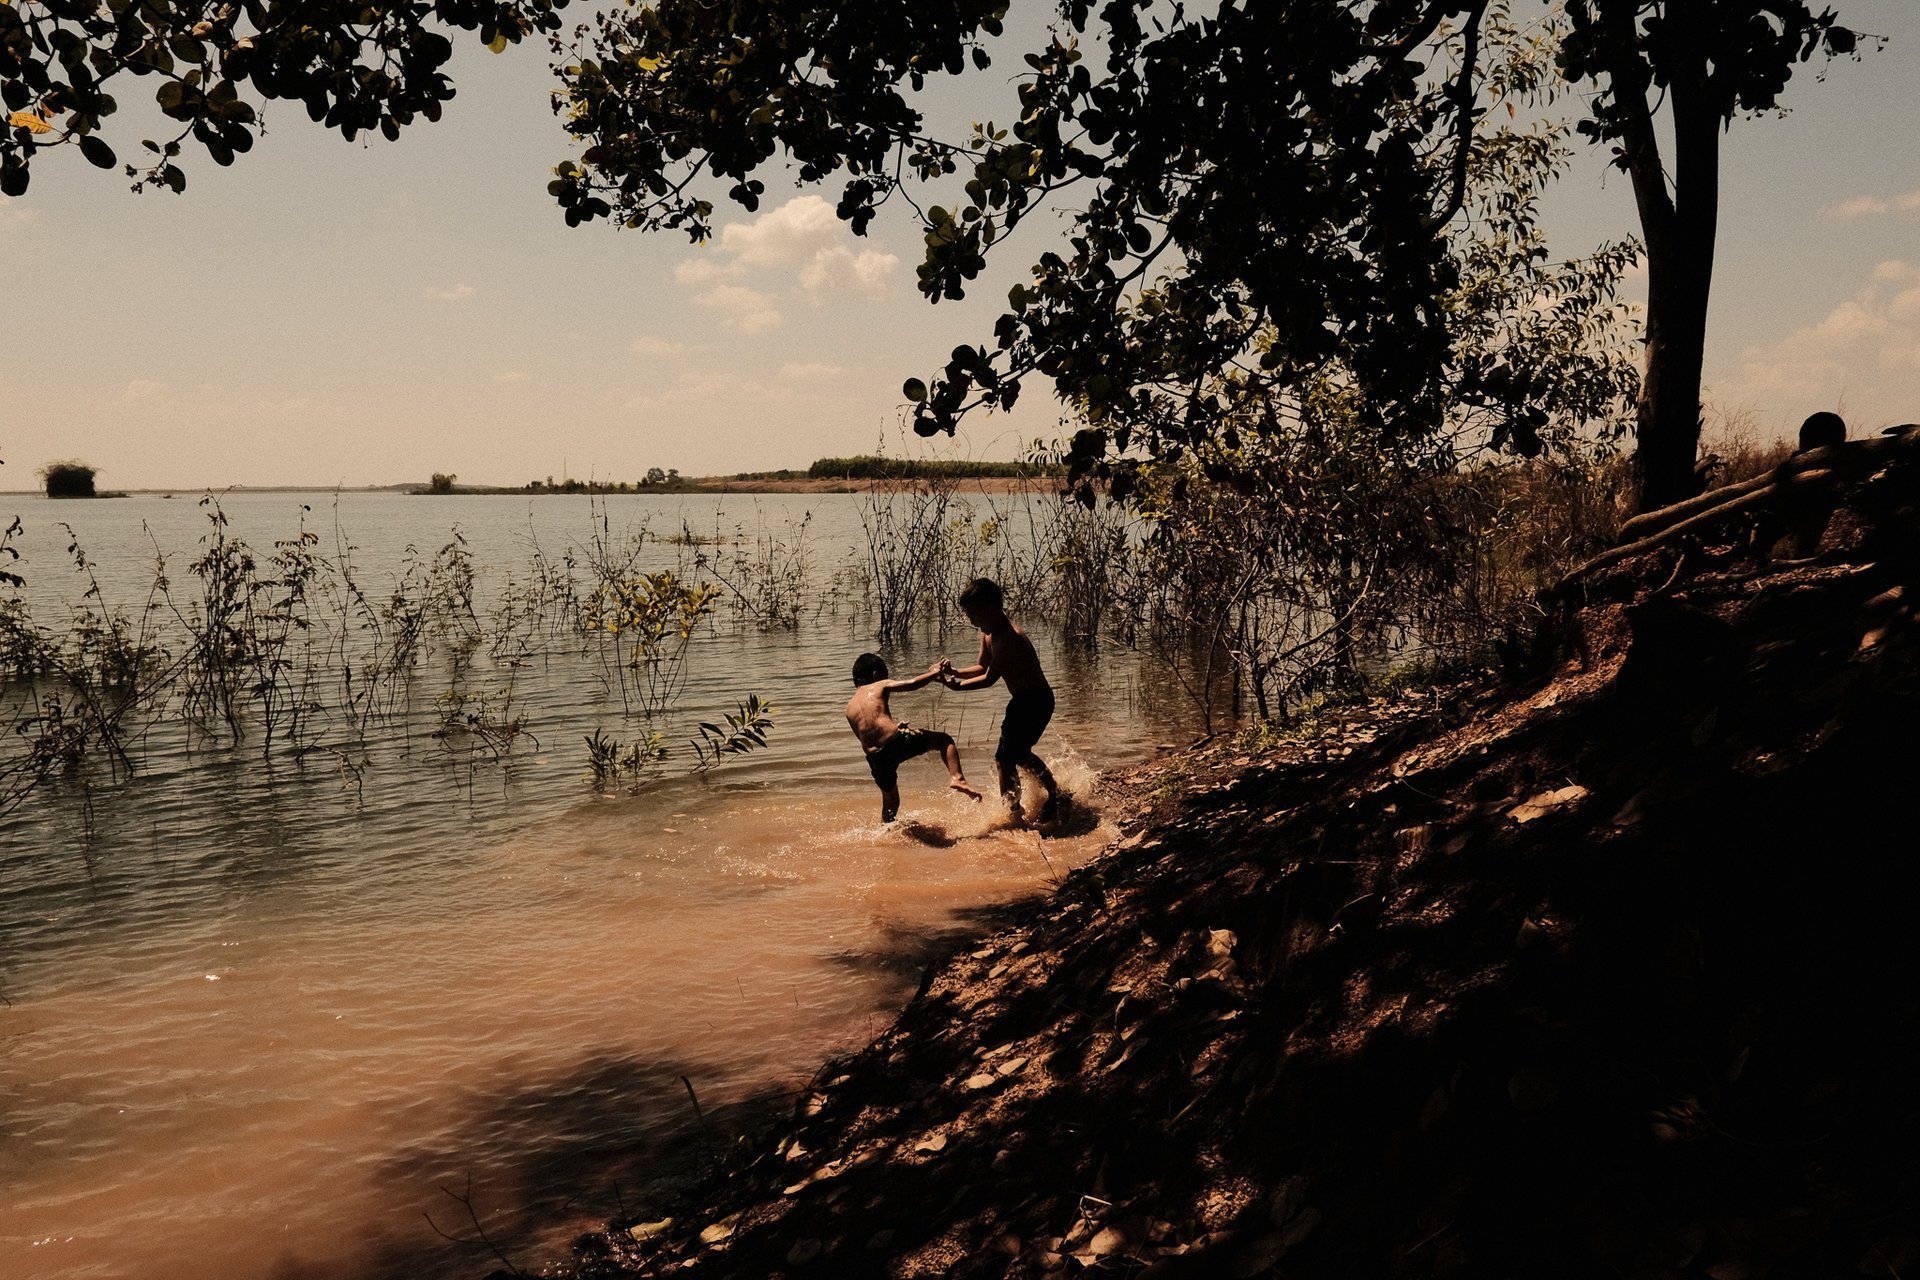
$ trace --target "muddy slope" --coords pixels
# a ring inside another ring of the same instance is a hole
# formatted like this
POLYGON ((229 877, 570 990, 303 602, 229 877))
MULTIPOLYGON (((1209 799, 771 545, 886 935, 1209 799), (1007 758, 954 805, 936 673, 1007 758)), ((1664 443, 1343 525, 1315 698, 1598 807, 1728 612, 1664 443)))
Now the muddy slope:
POLYGON ((1099 1270, 1159 1276, 1823 1276, 1920 1272, 1920 824, 1917 820, 1920 546, 1913 479, 1895 466, 1858 483, 1813 561, 1784 567, 1752 555, 1745 534, 1710 528, 1591 573, 1533 677, 1358 706, 1257 760, 1188 756, 1111 855, 1070 878, 1036 918, 953 957, 880 1040, 831 1070, 782 1128, 692 1200, 649 1206, 577 1250, 575 1275, 1032 1277, 1099 1270))

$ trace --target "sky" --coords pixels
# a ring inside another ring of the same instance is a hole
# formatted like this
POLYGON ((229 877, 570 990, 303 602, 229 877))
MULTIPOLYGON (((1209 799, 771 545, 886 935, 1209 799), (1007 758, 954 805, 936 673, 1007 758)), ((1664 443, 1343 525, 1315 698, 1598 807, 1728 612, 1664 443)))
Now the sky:
MULTIPOLYGON (((705 246, 594 225, 569 230, 545 189, 552 165, 575 154, 548 105, 548 56, 537 46, 495 55, 464 45, 453 70, 460 91, 440 123, 409 127, 397 142, 347 142, 310 124, 299 104, 268 104, 265 137, 229 170, 190 153, 186 194, 129 194, 126 181, 65 151, 42 155, 26 196, 0 200, 0 269, 11 356, 0 369, 0 489, 28 489, 48 461, 80 458, 112 489, 401 484, 451 472, 463 483, 519 485, 536 478, 638 479, 652 466, 703 475, 804 466, 820 456, 923 448, 904 428, 903 380, 935 371, 956 343, 990 340, 992 320, 1041 241, 1016 237, 965 302, 928 305, 913 285, 919 232, 905 217, 882 218, 866 238, 850 236, 820 194, 770 184, 759 214, 722 207, 719 234, 705 246)), ((1920 417, 1920 153, 1911 86, 1920 83, 1920 5, 1911 0, 1834 0, 1843 23, 1890 38, 1884 50, 1793 79, 1784 116, 1736 122, 1725 140, 1720 240, 1706 370, 1710 421, 1731 420, 1763 440, 1787 435, 1814 409, 1839 409, 1859 434, 1920 417)), ((1546 202, 1555 253, 1573 255, 1636 230, 1629 182, 1588 151, 1546 202)), ((1013 414, 969 419, 945 455, 1002 460, 1059 431, 1059 408, 1036 385, 1013 414)), ((1008 119, 1013 99, 1001 58, 992 73, 944 88, 945 107, 970 118, 1008 119)), ((110 123, 108 136, 129 155, 145 130, 110 123)))

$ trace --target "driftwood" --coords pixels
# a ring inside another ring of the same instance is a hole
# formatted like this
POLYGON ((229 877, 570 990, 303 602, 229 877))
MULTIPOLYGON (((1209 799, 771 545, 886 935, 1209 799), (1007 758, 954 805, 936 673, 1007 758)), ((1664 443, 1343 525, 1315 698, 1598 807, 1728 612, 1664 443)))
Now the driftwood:
POLYGON ((1621 529, 1622 543, 1583 562, 1565 575, 1556 590, 1564 590, 1597 571, 1738 516, 1750 518, 1761 513, 1801 506, 1822 494, 1833 494, 1837 505, 1840 486, 1856 481, 1895 457, 1905 454, 1920 456, 1920 424, 1908 424, 1890 428, 1878 438, 1831 445, 1796 455, 1766 474, 1631 518, 1621 529))

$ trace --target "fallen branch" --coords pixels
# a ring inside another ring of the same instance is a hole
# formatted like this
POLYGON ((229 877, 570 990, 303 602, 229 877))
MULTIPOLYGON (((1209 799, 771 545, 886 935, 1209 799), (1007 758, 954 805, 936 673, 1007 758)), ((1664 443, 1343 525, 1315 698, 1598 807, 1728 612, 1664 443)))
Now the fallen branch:
POLYGON ((1811 493, 1836 490, 1844 482, 1853 481, 1900 450, 1920 448, 1920 423, 1891 428, 1879 438, 1828 446, 1794 457, 1765 475, 1635 517, 1623 526, 1622 536, 1641 535, 1589 559, 1568 572, 1552 592, 1557 595, 1596 571, 1645 553, 1734 516, 1749 515, 1783 505, 1801 502, 1811 493))

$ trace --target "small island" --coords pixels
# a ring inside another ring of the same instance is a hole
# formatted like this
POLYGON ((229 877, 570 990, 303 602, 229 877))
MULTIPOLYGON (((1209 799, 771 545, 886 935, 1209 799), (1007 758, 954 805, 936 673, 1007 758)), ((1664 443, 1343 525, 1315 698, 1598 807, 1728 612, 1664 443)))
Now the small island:
POLYGON ((47 498, 118 498, 128 496, 123 492, 103 492, 96 489, 96 468, 75 459, 51 462, 40 470, 47 498))

